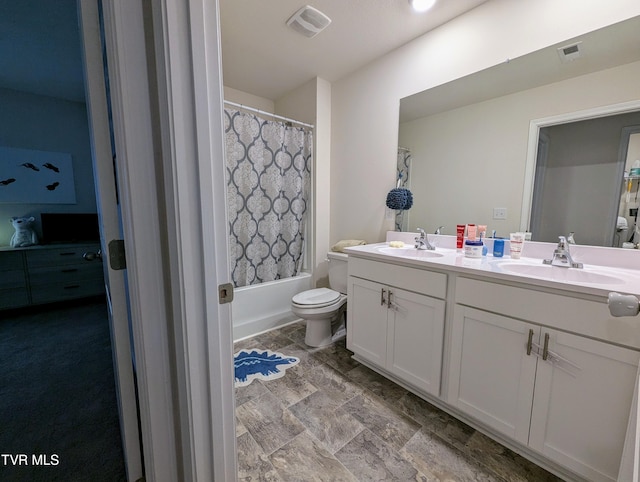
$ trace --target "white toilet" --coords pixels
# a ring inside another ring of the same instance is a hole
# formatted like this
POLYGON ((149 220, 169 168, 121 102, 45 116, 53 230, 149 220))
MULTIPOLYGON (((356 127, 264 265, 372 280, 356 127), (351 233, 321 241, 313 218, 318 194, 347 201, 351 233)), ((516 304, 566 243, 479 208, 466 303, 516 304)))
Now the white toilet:
POLYGON ((332 252, 327 254, 328 262, 329 283, 332 289, 326 288, 320 288, 308 290, 293 296, 291 309, 293 313, 306 321, 305 343, 309 346, 316 347, 321 347, 331 344, 333 340, 332 325, 339 324, 343 319, 346 308, 347 296, 347 263, 348 255, 344 253, 336 253, 332 252))

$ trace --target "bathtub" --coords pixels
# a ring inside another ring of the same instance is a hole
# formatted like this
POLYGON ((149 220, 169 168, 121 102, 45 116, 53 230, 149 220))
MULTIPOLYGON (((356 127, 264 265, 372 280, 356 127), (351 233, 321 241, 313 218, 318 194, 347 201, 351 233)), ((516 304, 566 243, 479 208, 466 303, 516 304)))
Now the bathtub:
POLYGON ((290 311, 291 299, 295 294, 312 288, 312 278, 310 273, 302 273, 297 276, 269 282, 237 288, 234 291, 234 299, 232 303, 232 320, 234 341, 249 337, 295 321, 300 319, 290 311))

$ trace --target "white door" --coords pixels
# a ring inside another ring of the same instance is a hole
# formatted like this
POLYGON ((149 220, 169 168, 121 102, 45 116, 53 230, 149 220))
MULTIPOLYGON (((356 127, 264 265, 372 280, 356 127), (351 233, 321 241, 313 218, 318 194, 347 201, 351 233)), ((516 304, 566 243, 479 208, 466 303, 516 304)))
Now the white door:
POLYGON ((390 287, 388 293, 389 314, 387 344, 387 358, 386 369, 403 380, 432 395, 439 396, 442 360, 445 301, 390 287))
POLYGON ((537 344, 539 336, 539 327, 503 316, 467 307, 455 305, 453 322, 448 402, 464 412, 512 439, 524 444, 528 443, 531 410, 536 370, 536 357, 533 353, 527 354, 528 339, 537 344))
POLYGON ((566 333, 544 330, 543 335, 550 334, 547 344, 549 356, 547 360, 539 359, 537 368, 534 400, 531 418, 530 447, 591 481, 615 481, 618 475, 637 371, 639 355, 637 351, 566 333))
MULTIPOLYGON (((108 241, 121 238, 120 223, 110 137, 97 1, 78 2, 85 69, 85 83, 97 200, 100 220, 101 248, 104 258, 108 258, 108 241)), ((127 306, 127 293, 125 287, 125 271, 111 269, 109 259, 105 259, 104 268, 116 384, 124 455, 128 480, 136 480, 142 477, 142 467, 135 388, 133 361, 129 329, 129 318, 127 306)))

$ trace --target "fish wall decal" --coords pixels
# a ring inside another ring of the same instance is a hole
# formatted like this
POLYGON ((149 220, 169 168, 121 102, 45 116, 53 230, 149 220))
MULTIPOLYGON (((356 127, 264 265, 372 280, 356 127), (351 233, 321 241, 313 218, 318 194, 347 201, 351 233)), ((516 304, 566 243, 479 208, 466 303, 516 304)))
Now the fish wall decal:
POLYGON ((30 163, 27 162, 20 165, 26 168, 30 169, 34 171, 40 171, 40 169, 36 166, 34 164, 30 163))
POLYGON ((54 182, 54 183, 47 185, 46 187, 49 191, 53 191, 61 184, 58 182, 54 182))
POLYGON ((10 178, 0 181, 0 185, 3 186, 5 186, 15 182, 17 180, 14 178, 10 178))
POLYGON ((60 172, 59 168, 52 164, 47 162, 48 163, 43 164, 43 168, 44 167, 58 173, 60 172))

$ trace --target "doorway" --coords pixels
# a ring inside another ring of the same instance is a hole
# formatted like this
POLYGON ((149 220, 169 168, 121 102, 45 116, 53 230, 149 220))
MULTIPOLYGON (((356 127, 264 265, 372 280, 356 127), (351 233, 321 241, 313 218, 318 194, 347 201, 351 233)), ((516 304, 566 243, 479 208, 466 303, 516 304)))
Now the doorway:
MULTIPOLYGON (((4 312, 2 328, 15 329, 6 339, 17 342, 10 348, 3 345, 3 351, 18 350, 28 360, 35 372, 22 371, 18 365, 10 371, 24 387, 27 381, 40 388, 44 385, 55 395, 69 395, 64 412, 55 420, 39 421, 36 417, 18 436, 2 441, 3 453, 19 453, 28 456, 29 468, 36 459, 39 469, 47 469, 53 477, 69 480, 79 477, 78 468, 93 468, 96 472, 86 480, 117 480, 126 478, 120 430, 113 357, 108 315, 112 307, 103 296, 85 299, 80 297, 62 304, 38 305, 18 311, 4 312), (81 412, 92 413, 90 409, 99 409, 103 399, 110 399, 99 416, 94 412, 92 419, 110 420, 110 428, 97 430, 87 439, 81 438, 81 412), (109 451, 117 453, 110 468, 101 465, 87 448, 98 439, 111 440, 111 445, 100 449, 105 459, 109 451), (52 371, 39 382, 35 374, 45 374, 56 365, 52 360, 57 357, 74 361, 71 366, 52 371), (72 429, 72 440, 66 446, 76 447, 60 453, 62 435, 66 426, 72 429), (33 325, 32 334, 42 335, 51 330, 53 336, 30 342, 28 327, 33 325), (70 386, 81 385, 81 381, 87 384, 74 395, 70 386), (58 446, 44 444, 44 440, 58 440, 58 446), (34 432, 39 438, 29 439, 26 432, 34 432), (72 407, 86 395, 78 410, 72 407), (52 340, 61 336, 67 341, 57 343, 52 340), (106 434, 110 429, 117 436, 109 438, 106 434), (43 355, 39 365, 36 360, 38 354, 43 355), (101 365, 105 370, 91 371, 101 365)), ((0 88, 3 110, 0 143, 7 146, 28 148, 40 151, 68 152, 73 160, 76 202, 68 205, 14 204, 0 205, 0 213, 12 212, 37 214, 41 212, 74 213, 99 211, 92 167, 92 130, 87 118, 78 14, 75 0, 60 1, 52 11, 44 2, 9 2, 2 0, 2 11, 10 21, 11 53, 0 52, 13 76, 4 79, 0 88)), ((51 400, 42 389, 37 396, 26 396, 19 400, 33 414, 51 407, 51 400)), ((20 395, 13 385, 3 384, 3 395, 20 395)), ((16 474, 21 480, 30 479, 22 470, 26 467, 19 459, 16 474)), ((5 244, 10 233, 0 228, 0 244, 5 244)), ((36 293, 27 273, 27 289, 36 293)), ((42 237, 42 227, 38 225, 36 229, 42 237)), ((2 471, 13 461, 7 458, 9 464, 0 467, 2 471)), ((118 387, 118 395, 122 395, 122 387, 118 387)))

